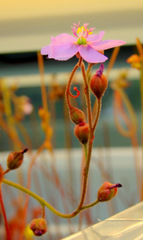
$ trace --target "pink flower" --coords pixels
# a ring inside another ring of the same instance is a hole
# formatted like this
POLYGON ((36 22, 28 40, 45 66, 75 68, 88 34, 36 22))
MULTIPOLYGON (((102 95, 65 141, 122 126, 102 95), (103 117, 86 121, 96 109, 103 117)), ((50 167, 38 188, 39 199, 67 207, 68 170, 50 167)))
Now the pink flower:
POLYGON ((108 58, 102 54, 104 50, 125 44, 125 42, 121 40, 108 40, 102 41, 102 38, 104 34, 104 31, 102 31, 98 34, 91 34, 94 29, 94 28, 87 29, 88 24, 87 23, 80 27, 80 24, 74 24, 72 28, 72 29, 74 36, 68 35, 70 34, 64 33, 60 34, 54 38, 55 37, 51 37, 51 43, 48 45, 42 48, 41 53, 43 55, 48 55, 48 58, 52 58, 56 60, 63 60, 63 61, 67 60, 71 58, 78 53, 79 53, 82 58, 87 62, 92 63, 98 63, 106 61, 108 58))

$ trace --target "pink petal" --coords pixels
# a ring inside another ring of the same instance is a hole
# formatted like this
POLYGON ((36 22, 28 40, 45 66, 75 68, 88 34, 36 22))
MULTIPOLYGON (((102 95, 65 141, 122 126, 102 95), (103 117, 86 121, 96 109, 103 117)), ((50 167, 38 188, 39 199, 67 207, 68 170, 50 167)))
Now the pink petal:
POLYGON ((89 45, 81 45, 79 48, 79 52, 82 58, 86 61, 90 63, 96 63, 105 62, 108 58, 102 54, 98 52, 89 45))
POLYGON ((103 31, 102 31, 98 34, 94 34, 88 35, 87 40, 87 41, 91 42, 89 41, 94 42, 101 41, 105 32, 103 31))
POLYGON ((46 46, 41 49, 41 54, 44 55, 48 55, 49 51, 50 45, 46 46))
POLYGON ((67 60, 75 55, 78 51, 79 46, 76 43, 77 39, 69 34, 64 33, 59 35, 54 38, 52 38, 52 40, 51 44, 44 48, 42 48, 41 53, 46 53, 48 54, 48 58, 52 58, 58 60, 67 60))
POLYGON ((75 42, 78 40, 76 38, 66 33, 63 33, 58 35, 54 38, 52 38, 52 43, 57 44, 71 42, 75 42))
POLYGON ((51 45, 49 53, 48 58, 54 58, 56 60, 62 60, 64 61, 69 59, 73 57, 78 51, 79 46, 74 43, 66 43, 59 45, 55 45, 53 44, 51 45))
POLYGON ((94 44, 94 42, 91 44, 94 49, 98 51, 100 51, 108 49, 115 47, 120 46, 126 43, 127 42, 125 42, 121 40, 104 40, 106 41, 102 41, 97 43, 95 42, 94 44))
MULTIPOLYGON (((48 55, 50 50, 50 45, 52 44, 50 44, 46 46, 41 49, 41 54, 44 55, 48 55)), ((53 38, 55 37, 51 36, 51 42, 55 39, 53 38)))

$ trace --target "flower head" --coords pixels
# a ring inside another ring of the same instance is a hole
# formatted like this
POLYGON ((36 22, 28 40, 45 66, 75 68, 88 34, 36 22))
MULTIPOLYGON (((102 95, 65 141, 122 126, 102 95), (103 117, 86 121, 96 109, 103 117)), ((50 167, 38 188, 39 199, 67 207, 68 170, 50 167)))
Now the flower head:
POLYGON ((63 61, 67 60, 71 58, 78 53, 86 62, 93 63, 98 63, 106 61, 108 58, 102 54, 104 50, 125 44, 125 42, 121 40, 108 40, 102 41, 102 38, 104 34, 104 31, 102 31, 98 34, 94 34, 91 32, 95 29, 93 28, 87 28, 88 24, 86 23, 82 26, 80 26, 79 22, 78 24, 73 24, 72 31, 74 35, 74 36, 68 35, 70 34, 64 33, 60 34, 54 38, 55 37, 51 37, 51 43, 48 45, 42 48, 41 53, 43 55, 48 55, 48 58, 52 58, 56 60, 63 60, 63 61))

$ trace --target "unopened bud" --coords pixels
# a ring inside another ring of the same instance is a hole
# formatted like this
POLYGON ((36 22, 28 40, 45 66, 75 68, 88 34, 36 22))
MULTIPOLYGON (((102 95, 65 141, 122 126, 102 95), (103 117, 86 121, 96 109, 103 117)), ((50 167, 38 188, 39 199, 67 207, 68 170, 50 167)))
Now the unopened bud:
POLYGON ((83 112, 79 109, 74 107, 73 106, 70 110, 70 116, 71 120, 76 124, 79 124, 85 121, 85 116, 83 112))
POLYGON ((89 125, 87 123, 84 122, 80 123, 81 124, 75 126, 74 131, 75 135, 79 140, 82 144, 86 144, 88 141, 89 129, 89 125))
POLYGON ((108 85, 108 81, 106 76, 102 74, 103 72, 104 66, 102 63, 100 67, 97 71, 95 75, 94 74, 90 81, 90 87, 94 95, 99 99, 103 96, 106 89, 108 85))
POLYGON ((7 162, 7 167, 11 170, 13 170, 21 166, 23 162, 23 154, 29 150, 27 148, 22 151, 17 152, 13 152, 8 155, 7 162))
POLYGON ((40 236, 46 233, 47 231, 47 223, 45 219, 43 218, 36 218, 38 219, 33 219, 30 224, 30 228, 33 232, 35 236, 40 236))
POLYGON ((102 186, 98 189, 97 197, 98 201, 102 202, 110 200, 115 197, 118 191, 117 187, 118 188, 123 186, 119 183, 115 184, 113 184, 109 182, 104 182, 102 186))

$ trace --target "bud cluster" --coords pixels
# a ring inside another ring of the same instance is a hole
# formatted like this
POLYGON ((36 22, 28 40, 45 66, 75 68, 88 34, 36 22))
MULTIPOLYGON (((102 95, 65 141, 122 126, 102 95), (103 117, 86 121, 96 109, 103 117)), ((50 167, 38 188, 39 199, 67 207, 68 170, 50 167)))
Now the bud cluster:
POLYGON ((88 140, 89 127, 87 123, 85 121, 85 116, 83 112, 79 109, 75 107, 70 107, 70 117, 74 124, 75 123, 76 125, 74 129, 74 133, 75 135, 82 144, 86 144, 88 140))

